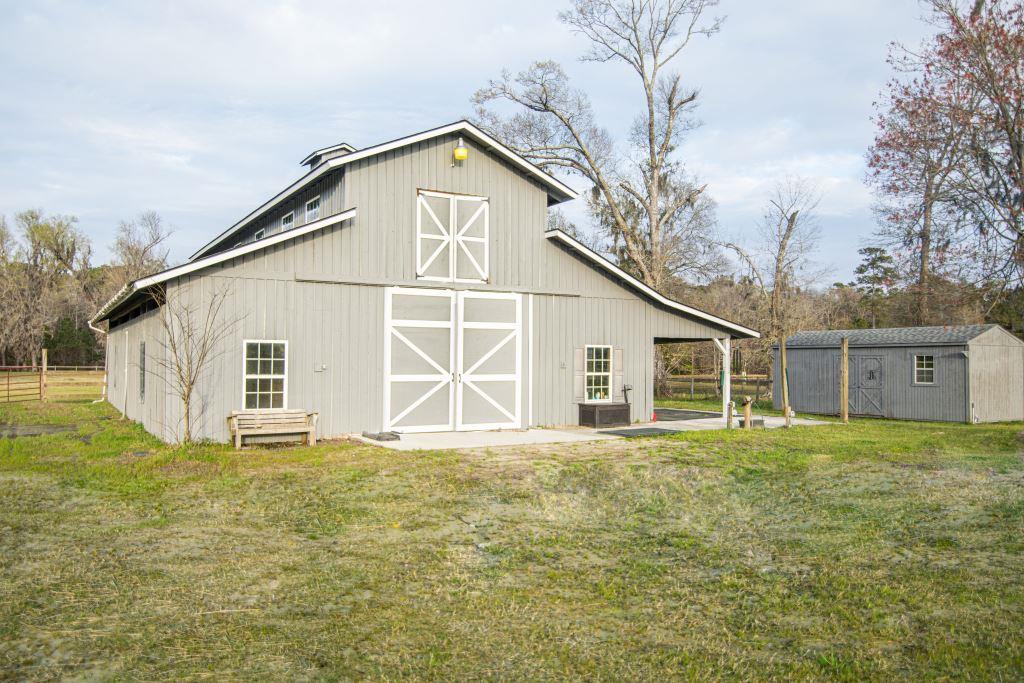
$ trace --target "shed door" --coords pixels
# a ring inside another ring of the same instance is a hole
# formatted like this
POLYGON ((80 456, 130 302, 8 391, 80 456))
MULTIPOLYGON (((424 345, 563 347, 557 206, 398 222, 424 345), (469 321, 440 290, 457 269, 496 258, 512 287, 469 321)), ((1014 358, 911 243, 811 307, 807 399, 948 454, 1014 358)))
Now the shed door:
POLYGON ((883 356, 850 356, 851 368, 850 407, 853 414, 884 416, 883 403, 883 392, 885 384, 885 368, 883 356))

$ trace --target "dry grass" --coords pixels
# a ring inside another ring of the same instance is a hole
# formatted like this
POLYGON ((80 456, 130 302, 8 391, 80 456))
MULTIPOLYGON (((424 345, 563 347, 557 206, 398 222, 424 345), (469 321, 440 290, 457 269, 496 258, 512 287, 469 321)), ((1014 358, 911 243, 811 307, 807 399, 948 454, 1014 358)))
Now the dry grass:
POLYGON ((100 405, 0 406, 0 421, 72 422, 76 433, 0 442, 0 668, 9 678, 278 678, 761 679, 1020 678, 1024 672, 1022 583, 1024 472, 1016 426, 917 425, 872 421, 837 427, 746 434, 698 433, 669 438, 488 452, 406 454, 344 442, 237 454, 217 445, 184 451, 162 446, 100 405))

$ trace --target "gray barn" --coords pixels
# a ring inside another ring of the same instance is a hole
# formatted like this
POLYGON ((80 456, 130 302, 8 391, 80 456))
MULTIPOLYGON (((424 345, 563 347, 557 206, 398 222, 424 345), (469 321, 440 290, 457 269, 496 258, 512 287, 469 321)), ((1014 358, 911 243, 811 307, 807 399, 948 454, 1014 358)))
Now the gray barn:
POLYGON ((303 409, 320 412, 319 435, 329 437, 370 430, 423 431, 506 429, 578 423, 578 403, 622 402, 629 385, 632 420, 648 420, 652 413, 654 344, 662 342, 716 340, 728 365, 730 339, 756 337, 758 332, 664 297, 560 230, 546 230, 548 207, 577 197, 576 192, 464 120, 361 150, 342 143, 306 156, 307 173, 199 249, 186 264, 128 285, 94 316, 93 323, 108 322, 107 384, 110 403, 166 441, 181 438, 182 405, 173 388, 169 330, 180 329, 183 318, 201 326, 219 300, 213 320, 224 332, 196 387, 193 435, 220 441, 228 439, 227 417, 232 410, 303 409))
MULTIPOLYGON (((971 325, 967 326, 815 331, 801 332, 787 339, 787 358, 791 407, 798 412, 833 414, 839 413, 840 369, 840 346, 843 336, 849 339, 849 410, 851 414, 902 419, 965 422, 992 422, 1024 419, 1024 342, 997 325, 971 325)), ((782 408, 782 388, 779 352, 775 345, 773 396, 775 408, 782 408)))

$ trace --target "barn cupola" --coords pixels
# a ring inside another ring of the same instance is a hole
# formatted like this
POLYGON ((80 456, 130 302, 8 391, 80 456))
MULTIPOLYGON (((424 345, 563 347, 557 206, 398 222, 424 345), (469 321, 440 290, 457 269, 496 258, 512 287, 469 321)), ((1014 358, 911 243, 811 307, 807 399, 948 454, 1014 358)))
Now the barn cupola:
POLYGON ((335 145, 317 150, 311 153, 300 162, 303 165, 309 166, 310 169, 314 168, 324 161, 329 159, 343 156, 351 153, 357 151, 355 147, 345 142, 335 145))

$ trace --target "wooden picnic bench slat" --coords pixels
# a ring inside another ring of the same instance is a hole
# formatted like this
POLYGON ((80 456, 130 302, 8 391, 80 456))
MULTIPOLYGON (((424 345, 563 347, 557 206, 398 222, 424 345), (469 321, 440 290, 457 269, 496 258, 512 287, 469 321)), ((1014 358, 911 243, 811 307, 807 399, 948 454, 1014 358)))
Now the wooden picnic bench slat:
POLYGON ((315 429, 318 417, 318 413, 294 409, 275 409, 260 411, 232 411, 228 418, 229 428, 233 435, 236 448, 241 448, 243 437, 248 435, 305 434, 308 445, 315 445, 316 441, 315 429))

